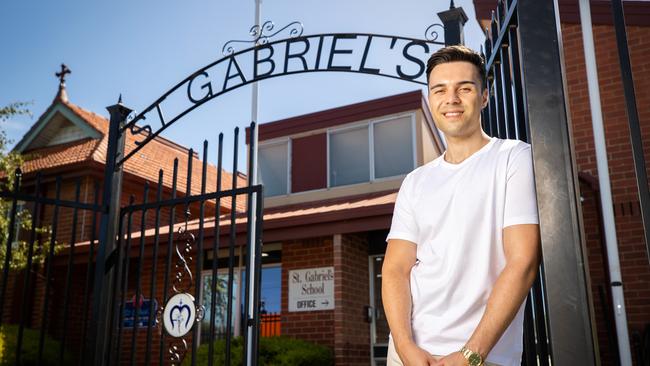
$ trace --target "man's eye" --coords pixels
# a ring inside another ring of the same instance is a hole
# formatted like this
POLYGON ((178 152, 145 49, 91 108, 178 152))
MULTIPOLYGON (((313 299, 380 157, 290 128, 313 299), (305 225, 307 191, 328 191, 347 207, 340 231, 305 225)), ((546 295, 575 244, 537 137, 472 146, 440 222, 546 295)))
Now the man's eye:
POLYGON ((460 90, 461 92, 465 92, 466 93, 471 91, 471 89, 466 87, 467 88, 461 88, 460 90))
POLYGON ((434 90, 434 94, 439 95, 444 93, 444 91, 439 89, 438 90, 434 90))

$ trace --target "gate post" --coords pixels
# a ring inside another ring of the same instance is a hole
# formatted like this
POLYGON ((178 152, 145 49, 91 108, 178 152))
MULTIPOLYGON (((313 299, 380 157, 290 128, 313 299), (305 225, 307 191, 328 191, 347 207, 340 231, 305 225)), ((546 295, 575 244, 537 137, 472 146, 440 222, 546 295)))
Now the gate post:
POLYGON ((444 38, 445 46, 458 45, 464 45, 464 25, 468 20, 468 18, 462 7, 455 8, 453 0, 451 0, 450 9, 442 12, 436 13, 443 23, 444 27, 444 38))
POLYGON ((517 16, 520 47, 521 71, 523 82, 525 112, 533 157, 538 203, 543 260, 541 275, 545 285, 548 336, 553 365, 597 365, 591 295, 588 276, 588 265, 581 219, 577 173, 571 134, 568 106, 566 97, 561 39, 557 1, 520 0, 517 5, 517 16))
POLYGON ((100 225, 99 242, 97 250, 92 303, 92 311, 90 339, 94 365, 104 365, 109 350, 108 346, 110 338, 110 322, 113 305, 112 300, 114 272, 118 267, 115 255, 117 230, 119 216, 122 176, 122 164, 117 164, 118 159, 124 156, 125 137, 122 129, 131 110, 121 104, 121 95, 118 103, 107 108, 110 114, 108 142, 102 196, 102 209, 100 225))

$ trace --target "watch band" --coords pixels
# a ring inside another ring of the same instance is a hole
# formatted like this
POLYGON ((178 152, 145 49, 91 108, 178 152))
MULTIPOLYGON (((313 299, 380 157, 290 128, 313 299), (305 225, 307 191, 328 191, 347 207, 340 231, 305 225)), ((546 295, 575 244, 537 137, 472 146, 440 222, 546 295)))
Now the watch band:
POLYGON ((482 366, 484 362, 480 354, 469 349, 465 346, 464 346, 460 349, 460 353, 467 359, 469 366, 482 366))

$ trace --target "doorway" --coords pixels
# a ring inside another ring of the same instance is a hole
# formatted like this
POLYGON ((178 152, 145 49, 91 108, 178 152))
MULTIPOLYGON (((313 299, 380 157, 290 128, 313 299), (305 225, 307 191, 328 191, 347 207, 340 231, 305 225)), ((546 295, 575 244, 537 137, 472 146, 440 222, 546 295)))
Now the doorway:
POLYGON ((371 366, 385 366, 388 346, 389 333, 390 333, 382 302, 381 288, 382 284, 382 276, 381 271, 385 254, 369 255, 369 276, 370 304, 368 308, 368 318, 370 322, 370 328, 371 366))

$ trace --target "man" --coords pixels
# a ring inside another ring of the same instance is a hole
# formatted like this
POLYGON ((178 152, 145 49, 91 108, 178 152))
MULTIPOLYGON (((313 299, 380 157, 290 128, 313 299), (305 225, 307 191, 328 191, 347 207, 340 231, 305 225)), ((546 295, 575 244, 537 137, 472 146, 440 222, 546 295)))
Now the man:
POLYGON ((432 55, 427 64, 429 106, 437 127, 444 133, 447 148, 443 155, 410 173, 403 182, 397 199, 382 271, 382 297, 391 335, 389 344, 388 365, 499 365, 508 366, 521 365, 524 300, 535 278, 540 258, 538 220, 530 145, 519 141, 491 138, 482 130, 480 113, 488 101, 483 58, 464 46, 452 46, 441 49, 432 55))

